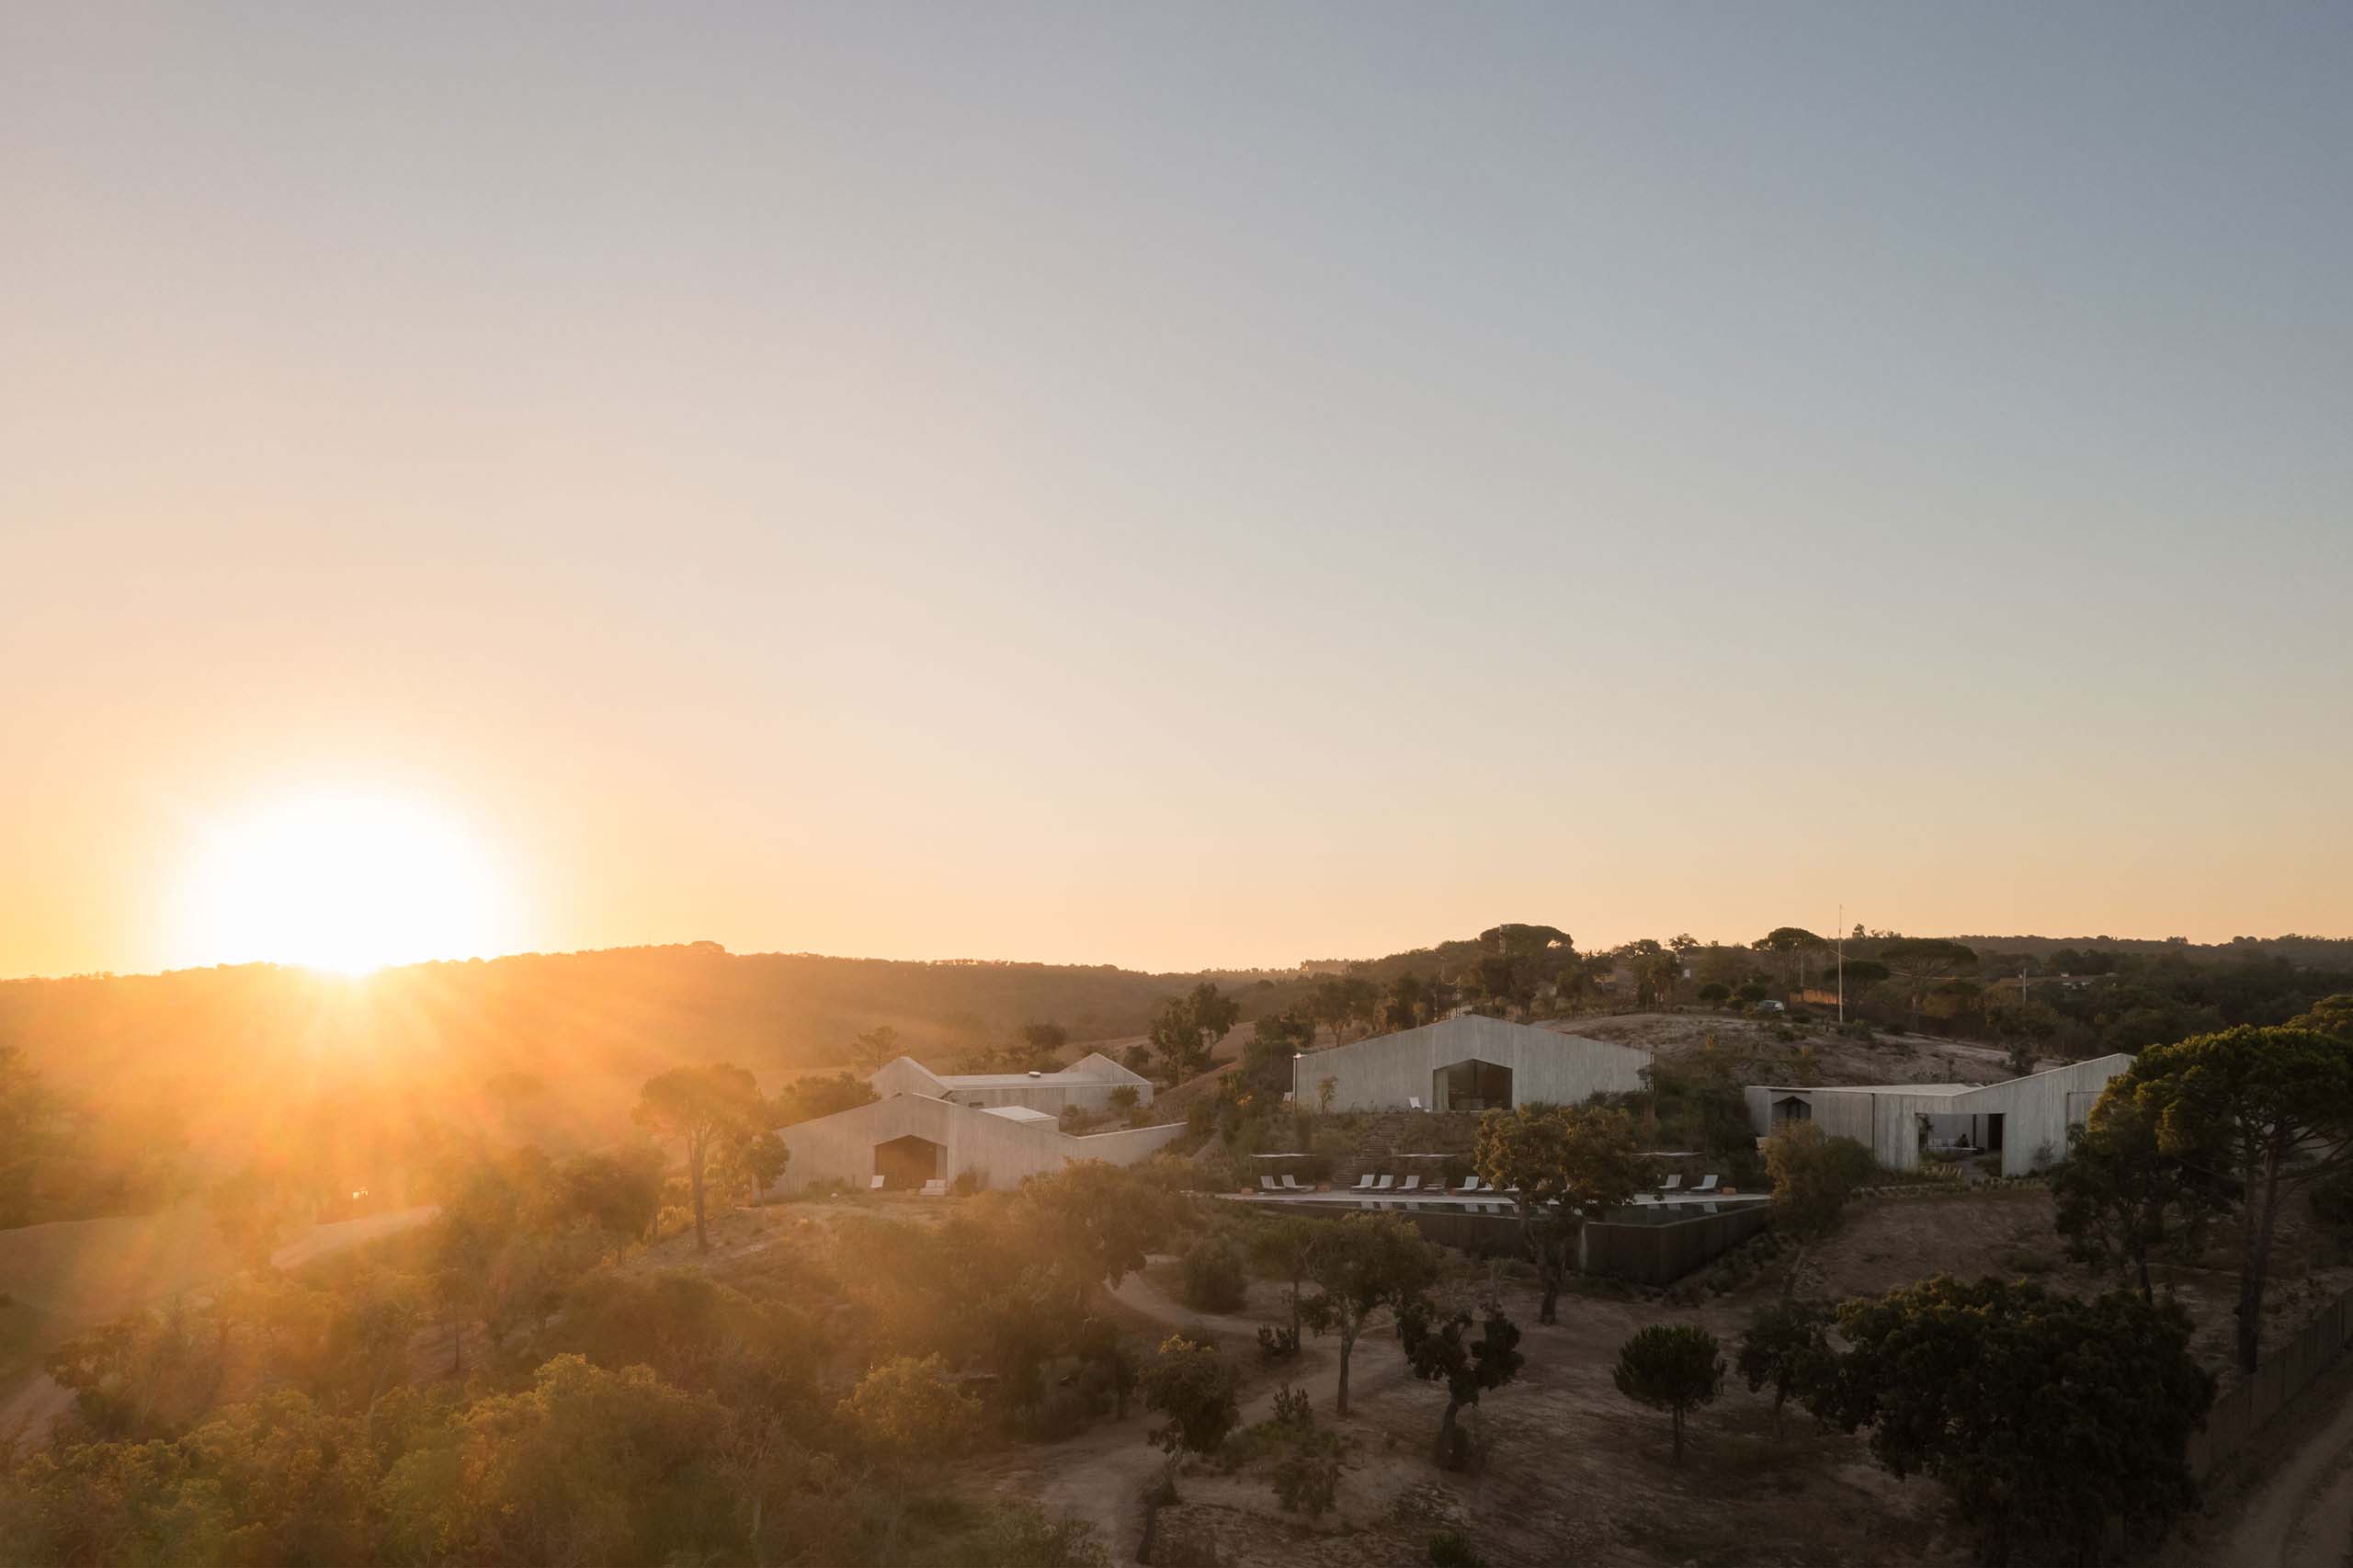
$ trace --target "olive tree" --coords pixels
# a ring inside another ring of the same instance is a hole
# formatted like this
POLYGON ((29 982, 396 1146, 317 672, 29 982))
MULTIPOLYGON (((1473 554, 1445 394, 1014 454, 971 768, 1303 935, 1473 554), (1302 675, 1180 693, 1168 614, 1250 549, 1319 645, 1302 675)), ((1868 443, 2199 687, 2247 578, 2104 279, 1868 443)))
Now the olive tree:
POLYGON ((1472 1159, 1480 1178, 1515 1199, 1524 1247, 1538 1270, 1542 1290, 1539 1323, 1556 1323, 1558 1295, 1574 1259, 1578 1237, 1586 1221, 1608 1208, 1623 1205, 1652 1180, 1654 1164, 1641 1152, 1633 1120, 1622 1110, 1585 1108, 1522 1107, 1488 1111, 1480 1119, 1472 1159))

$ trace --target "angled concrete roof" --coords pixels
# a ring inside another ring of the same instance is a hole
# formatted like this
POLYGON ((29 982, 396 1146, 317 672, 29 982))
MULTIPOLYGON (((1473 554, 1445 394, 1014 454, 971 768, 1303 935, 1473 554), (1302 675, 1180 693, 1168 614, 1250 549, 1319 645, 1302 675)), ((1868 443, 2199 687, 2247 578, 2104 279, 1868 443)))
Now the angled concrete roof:
POLYGON ((1095 1051, 1054 1072, 995 1074, 937 1074, 904 1055, 873 1074, 869 1080, 880 1093, 937 1094, 939 1089, 1002 1087, 1112 1083, 1149 1084, 1150 1080, 1095 1051))

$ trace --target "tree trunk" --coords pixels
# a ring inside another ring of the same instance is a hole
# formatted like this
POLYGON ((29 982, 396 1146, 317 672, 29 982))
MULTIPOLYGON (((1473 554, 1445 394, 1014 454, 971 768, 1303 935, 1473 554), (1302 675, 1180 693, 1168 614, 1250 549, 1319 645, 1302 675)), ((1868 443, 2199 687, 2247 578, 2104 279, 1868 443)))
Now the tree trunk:
POLYGON ((1344 1330, 1341 1335, 1336 1403, 1336 1414, 1344 1417, 1349 1414, 1349 1387, 1350 1359, 1356 1335, 1354 1332, 1344 1330))
POLYGON ((2260 1312, 2278 1206, 2279 1150, 2267 1150, 2261 1180, 2261 1213, 2249 1212, 2244 1228, 2245 1243, 2239 1296, 2236 1346, 2241 1373, 2251 1376, 2256 1369, 2261 1324, 2260 1312))
POLYGON ((1563 1285, 1562 1271, 1557 1264, 1548 1263, 1541 1269, 1542 1290, 1539 1318, 1540 1324, 1552 1324, 1557 1323, 1557 1302, 1563 1285))
POLYGON ((1782 1437, 1784 1430, 1784 1406, 1788 1394, 1787 1384, 1777 1384, 1771 1416, 1772 1433, 1777 1441, 1782 1437))
POLYGON ((1679 1466, 1683 1456, 1683 1412, 1679 1404, 1671 1410, 1673 1461, 1679 1466))
POLYGON ((1459 1467, 1456 1445, 1458 1434, 1457 1416, 1460 1404, 1450 1400, 1444 1412, 1434 1451, 1434 1462, 1441 1469, 1453 1469, 1459 1467))
POLYGON ((2136 1244, 2133 1249, 2140 1290, 2144 1301, 2153 1303, 2154 1299, 2148 1256, 2148 1248, 2145 1239, 2136 1244))

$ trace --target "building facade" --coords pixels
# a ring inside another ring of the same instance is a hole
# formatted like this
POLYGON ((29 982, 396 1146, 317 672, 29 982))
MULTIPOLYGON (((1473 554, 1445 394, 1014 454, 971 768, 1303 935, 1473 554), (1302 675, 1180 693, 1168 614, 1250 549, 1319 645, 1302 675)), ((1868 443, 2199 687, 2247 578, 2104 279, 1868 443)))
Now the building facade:
POLYGON ((1415 1028, 1299 1056, 1294 1061, 1294 1096, 1301 1105, 1324 1104, 1324 1085, 1331 1083, 1329 1104, 1333 1110, 1425 1109, 1474 1111, 1537 1103, 1577 1105, 1597 1093, 1628 1093, 1641 1090, 1652 1058, 1645 1051, 1475 1015, 1464 1015, 1415 1028))
POLYGON ((2000 1153, 2002 1175, 2022 1175, 2065 1158, 2068 1127, 2083 1124, 2107 1084, 2131 1067, 2131 1056, 2115 1054, 1992 1085, 1749 1085, 1744 1091, 1754 1130, 1761 1138, 1790 1120, 1811 1120, 1831 1134, 1865 1143, 1883 1169, 1915 1170, 1931 1145, 2000 1153))
POLYGON ((1057 1071, 1046 1073, 969 1074, 938 1074, 904 1055, 879 1069, 868 1082, 885 1099, 895 1094, 918 1095, 980 1108, 1021 1107, 1057 1116, 1066 1108, 1098 1112, 1110 1108, 1111 1095, 1122 1085, 1133 1089, 1137 1105, 1149 1106, 1154 1098, 1152 1081, 1096 1051, 1057 1071))
POLYGON ((775 1192, 798 1191, 838 1182, 864 1191, 877 1174, 885 1177, 886 1190, 915 1190, 927 1181, 971 1176, 983 1188, 1011 1187, 1030 1176, 1061 1169, 1069 1163, 1089 1159, 1127 1165, 1147 1157, 1185 1132, 1183 1122, 1074 1137, 1061 1131, 1052 1114, 1022 1107, 979 1108, 924 1095, 896 1092, 878 1101, 779 1130, 791 1157, 775 1192))

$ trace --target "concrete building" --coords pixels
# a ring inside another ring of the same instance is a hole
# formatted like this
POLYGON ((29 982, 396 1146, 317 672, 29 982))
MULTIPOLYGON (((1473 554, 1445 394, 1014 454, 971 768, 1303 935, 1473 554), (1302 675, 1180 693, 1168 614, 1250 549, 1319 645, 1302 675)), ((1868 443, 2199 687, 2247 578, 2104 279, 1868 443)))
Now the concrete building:
POLYGON ((2000 1154, 2002 1175, 2022 1175, 2065 1157, 2067 1128, 2084 1122, 2106 1085, 2131 1066, 2130 1056, 2115 1054, 1992 1085, 1930 1084, 1820 1086, 1748 1085, 1744 1092, 1755 1131, 1764 1137, 1790 1120, 1812 1120, 1833 1135, 1851 1138, 1870 1147, 1881 1166, 1893 1170, 1916 1170, 1927 1148, 1959 1147, 2000 1154))
POLYGON ((1594 1094, 1640 1091, 1652 1056, 1644 1051, 1474 1015, 1462 1015, 1426 1026, 1301 1056, 1294 1062, 1294 1096, 1300 1104, 1318 1105, 1324 1081, 1333 1080, 1331 1108, 1336 1110, 1407 1109, 1475 1111, 1535 1103, 1579 1105, 1594 1094))
POLYGON ((1134 1089, 1138 1105, 1150 1105, 1154 1095, 1151 1081, 1096 1051, 1053 1073, 938 1074, 904 1055, 877 1071, 869 1080, 878 1096, 917 1095, 980 1108, 1021 1107, 1057 1116, 1070 1107, 1097 1112, 1108 1108, 1112 1092, 1123 1085, 1134 1089))
POLYGON ((886 1190, 911 1191, 934 1179, 951 1181, 969 1173, 983 1187, 1011 1187, 1029 1176, 1058 1170, 1070 1162, 1094 1159, 1122 1165, 1140 1161, 1185 1132, 1183 1122, 1074 1137, 1062 1132, 1052 1113, 1019 1105, 983 1108, 923 1094, 893 1093, 876 1102, 779 1130, 791 1157, 777 1190, 798 1190, 839 1180, 863 1191, 876 1174, 886 1177, 886 1190))

